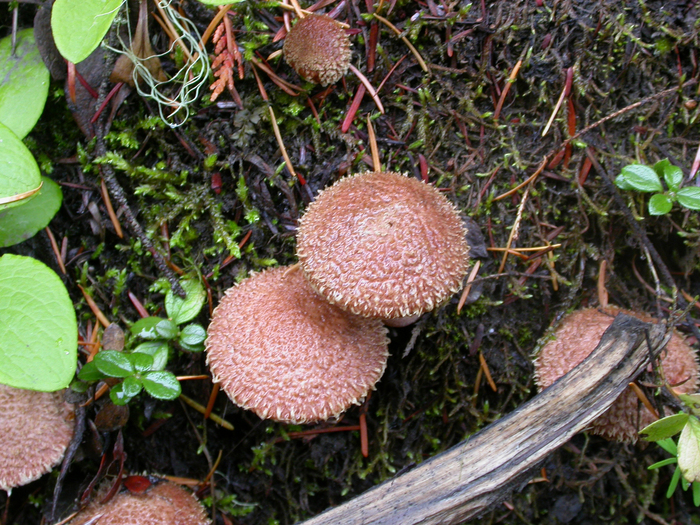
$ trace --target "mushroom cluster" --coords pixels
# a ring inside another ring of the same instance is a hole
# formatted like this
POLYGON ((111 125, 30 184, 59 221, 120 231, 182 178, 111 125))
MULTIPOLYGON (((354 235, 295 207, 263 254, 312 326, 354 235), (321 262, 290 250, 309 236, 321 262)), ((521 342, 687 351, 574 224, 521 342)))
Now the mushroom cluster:
POLYGON ((50 470, 61 461, 74 433, 73 406, 63 401, 63 392, 40 392, 20 389, 0 384, 0 428, 0 490, 10 491, 14 487, 22 486, 37 479, 50 470))
MULTIPOLYGON (((658 321, 644 314, 609 307, 603 311, 593 308, 580 309, 566 316, 557 327, 551 340, 542 347, 536 361, 535 377, 540 390, 549 386, 585 359, 597 346, 604 332, 612 323, 617 313, 624 313, 638 318, 646 322, 658 321)), ((638 431, 653 422, 656 418, 643 406, 639 407, 638 397, 628 387, 608 410, 592 423, 591 431, 610 440, 625 442, 636 442, 638 438, 638 431)), ((660 363, 667 383, 674 386, 676 393, 693 393, 698 385, 698 365, 696 353, 683 339, 678 333, 674 333, 660 358, 660 363)))
POLYGON ((436 188, 402 174, 373 172, 344 178, 320 193, 299 223, 297 252, 301 267, 270 269, 250 277, 227 291, 212 318, 206 343, 207 359, 214 376, 234 403, 261 416, 283 422, 308 423, 325 420, 360 402, 382 376, 388 356, 387 331, 381 321, 404 325, 446 301, 460 287, 467 270, 469 248, 465 238, 466 231, 455 207, 436 188))

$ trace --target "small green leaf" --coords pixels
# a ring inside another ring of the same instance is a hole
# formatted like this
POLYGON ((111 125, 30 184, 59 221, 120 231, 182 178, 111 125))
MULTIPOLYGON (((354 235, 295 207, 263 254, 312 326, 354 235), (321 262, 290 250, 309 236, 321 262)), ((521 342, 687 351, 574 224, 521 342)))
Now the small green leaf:
POLYGON ((179 340, 180 343, 191 347, 192 346, 200 345, 206 338, 206 331, 201 325, 195 324, 189 324, 182 329, 179 340))
POLYGON ((162 341, 148 341, 137 346, 133 351, 133 353, 142 353, 151 356, 153 360, 151 370, 163 370, 167 364, 168 358, 168 344, 162 341))
POLYGON ((93 382, 98 381, 103 379, 107 376, 98 369, 93 361, 87 363, 83 366, 78 374, 78 378, 82 381, 89 382, 93 382))
POLYGON ((11 246, 33 237, 36 233, 47 226, 60 207, 62 200, 62 194, 60 186, 47 177, 42 177, 43 185, 34 198, 29 199, 20 206, 15 206, 0 211, 0 247, 11 246))
POLYGON ((156 330, 156 326, 164 319, 162 318, 153 316, 140 319, 133 324, 130 329, 131 332, 134 336, 149 340, 157 339, 161 337, 156 330))
POLYGON ((61 279, 46 265, 30 257, 5 254, 0 259, 0 383, 15 387, 43 391, 56 391, 69 385, 74 376, 77 363, 77 323, 73 304, 61 279))
POLYGON ((93 362, 98 370, 110 377, 122 378, 130 376, 134 374, 135 368, 129 357, 124 353, 112 350, 103 350, 95 355, 93 362))
POLYGON ((56 46, 63 57, 74 64, 80 62, 89 56, 97 47, 105 36, 118 12, 123 0, 56 0, 53 6, 51 16, 51 26, 56 46))
POLYGON ((202 3, 206 5, 217 6, 241 3, 246 0, 198 0, 202 3))
POLYGON ((635 188, 629 184, 624 176, 624 175, 621 174, 616 177, 614 181, 615 185, 619 187, 621 189, 627 191, 633 190, 635 188))
POLYGON ((25 199, 39 191, 41 180, 39 169, 37 164, 31 153, 18 137, 6 126, 0 122, 0 210, 17 205, 22 202, 17 200, 22 195, 27 195, 25 199))
POLYGON ((647 166, 639 164, 632 164, 624 167, 621 171, 621 175, 624 177, 624 181, 635 190, 645 192, 663 192, 663 187, 659 177, 653 169, 647 166))
POLYGON ((700 482, 700 422, 695 416, 690 416, 687 423, 683 429, 679 438, 678 445, 678 465, 682 472, 685 479, 689 482, 700 482))
POLYGON ((671 211, 673 204, 673 202, 669 195, 661 193, 659 193, 652 196, 649 201, 648 206, 649 211, 650 215, 664 215, 671 211))
POLYGON ((697 481, 692 483, 693 502, 696 507, 700 507, 700 482, 697 482, 697 481))
POLYGON ((181 284, 186 293, 186 298, 184 299, 178 296, 171 291, 167 291, 165 299, 165 308, 169 318, 176 324, 179 325, 194 319, 199 313, 206 299, 206 293, 202 285, 199 280, 190 279, 182 281, 181 284))
POLYGON ((700 211, 700 187, 686 187, 679 190, 676 195, 679 203, 686 208, 691 210, 700 211))
POLYGON ((125 405, 132 399, 142 391, 142 384, 138 378, 131 376, 125 378, 123 382, 119 383, 110 389, 110 398, 115 405, 125 405))
POLYGON ((648 441, 658 441, 672 437, 681 431, 686 424, 690 415, 683 413, 668 416, 654 422, 638 432, 641 434, 647 434, 643 438, 648 441))
POLYGON ((179 330, 177 326, 173 321, 167 320, 161 320, 156 326, 156 331, 159 336, 168 340, 176 338, 179 334, 179 330))
POLYGON ((180 384, 175 375, 167 371, 154 371, 143 374, 142 379, 143 385, 147 392, 153 397, 157 399, 170 400, 177 398, 181 392, 180 384))
POLYGON ((661 168, 664 179, 670 191, 677 191, 680 187, 683 181, 683 173, 680 168, 671 164, 667 159, 665 159, 655 164, 654 169, 658 174, 657 166, 661 168))
POLYGON ((661 446, 665 451, 674 456, 677 456, 677 447, 675 441, 671 438, 668 438, 657 441, 657 445, 661 446))
POLYGON ((668 465, 675 464, 677 463, 677 459, 676 457, 672 457, 655 463, 646 468, 649 470, 657 469, 664 466, 668 465))
POLYGON ((141 373, 146 372, 151 370, 154 363, 154 359, 149 355, 142 353, 133 353, 129 354, 126 354, 129 359, 133 365, 136 372, 141 373))
POLYGON ((681 477, 681 471, 679 467, 676 467, 667 491, 666 496, 667 498, 671 498, 676 488, 681 477))
POLYGON ((33 29, 29 28, 17 32, 17 40, 14 55, 11 49, 12 37, 8 36, 0 41, 0 121, 15 133, 19 139, 24 138, 36 124, 43 110, 48 95, 49 81, 49 73, 41 57, 35 42, 33 29))

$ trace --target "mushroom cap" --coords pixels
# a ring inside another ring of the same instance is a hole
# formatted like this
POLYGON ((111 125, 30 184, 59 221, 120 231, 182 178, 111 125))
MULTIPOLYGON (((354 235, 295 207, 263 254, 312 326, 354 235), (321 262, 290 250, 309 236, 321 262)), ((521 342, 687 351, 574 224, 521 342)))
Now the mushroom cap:
POLYGON ((459 290, 468 268, 469 247, 465 238, 466 230, 454 205, 434 187, 411 177, 391 172, 372 172, 344 178, 320 193, 300 221, 297 236, 297 253, 306 276, 314 288, 330 302, 359 315, 387 319, 419 315, 438 306, 459 290))
POLYGON ((286 36, 284 41, 283 50, 286 61, 299 75, 308 81, 324 86, 335 83, 347 72, 350 62, 351 54, 349 37, 339 23, 326 15, 313 14, 298 20, 286 36))
POLYGON ((73 518, 68 525, 85 525, 89 524, 102 525, 207 525, 211 523, 207 516, 204 508, 190 492, 180 486, 168 481, 163 481, 152 485, 145 491, 137 494, 126 491, 121 492, 104 504, 99 503, 106 494, 108 487, 100 491, 90 504, 73 518))
POLYGON ((61 460, 74 434, 73 406, 63 401, 63 392, 42 392, 20 389, 0 384, 0 451, 0 490, 8 491, 14 487, 21 486, 37 479, 51 470, 61 460))
MULTIPOLYGON (((612 324, 615 315, 622 313, 636 317, 646 322, 659 322, 644 314, 608 307, 604 313, 594 308, 579 309, 564 317, 554 333, 554 338, 543 346, 536 360, 536 381, 540 390, 549 386, 585 359, 597 346, 605 330, 612 324)), ((637 396, 628 388, 618 398, 609 409, 593 422, 591 431, 610 440, 625 442, 636 442, 638 438, 638 431, 653 422, 655 418, 643 405, 640 409, 637 396)), ((696 390, 698 382, 698 365, 696 353, 683 339, 679 334, 674 332, 661 357, 661 364, 668 384, 685 383, 673 388, 679 393, 690 393, 696 390)))
POLYGON ((206 344, 208 363, 214 377, 235 404, 256 413, 261 419, 270 418, 280 422, 307 423, 324 420, 338 415, 353 404, 358 404, 382 376, 388 356, 387 332, 380 322, 352 315, 328 303, 311 289, 300 270, 279 266, 254 275, 228 290, 215 311, 209 328, 206 344))

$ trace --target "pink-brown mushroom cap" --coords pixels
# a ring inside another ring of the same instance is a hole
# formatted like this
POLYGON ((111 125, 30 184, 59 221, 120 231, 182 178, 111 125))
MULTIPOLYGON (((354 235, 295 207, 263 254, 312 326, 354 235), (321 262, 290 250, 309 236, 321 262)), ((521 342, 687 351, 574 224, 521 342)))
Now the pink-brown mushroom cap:
POLYGON ((306 16, 297 21, 285 38, 283 48, 285 58, 289 65, 303 78, 311 82, 324 86, 335 83, 347 72, 350 62, 351 55, 349 38, 340 24, 328 16, 315 14, 306 16))
POLYGON ((15 388, 0 384, 0 452, 0 490, 8 491, 12 488, 24 485, 39 478, 61 461, 74 433, 73 406, 63 401, 63 392, 40 392, 15 388))
POLYGON ((384 319, 393 319, 420 315, 438 306, 460 289, 468 268, 469 247, 466 240, 466 230, 454 205, 434 187, 416 179, 392 172, 372 172, 344 178, 320 193, 300 221, 297 236, 297 254, 307 277, 314 288, 330 302, 359 315, 384 319))
POLYGON ((338 415, 352 405, 360 402, 374 386, 384 372, 388 355, 388 341, 385 329, 380 322, 355 316, 328 303, 314 292, 298 269, 279 267, 256 274, 228 290, 215 311, 209 328, 206 344, 208 363, 215 379, 235 404, 255 412, 258 416, 291 423, 307 423, 325 420, 338 415))
POLYGON ((104 504, 99 503, 106 494, 106 490, 101 490, 89 505, 71 520, 67 525, 209 525, 211 522, 207 516, 204 508, 189 491, 171 482, 164 481, 153 485, 143 492, 137 494, 126 491, 121 492, 104 504))
MULTIPOLYGON (((609 307, 606 314, 592 307, 575 311, 564 318, 554 332, 554 338, 543 346, 536 360, 536 370, 535 375, 538 386, 541 390, 549 386, 585 359, 598 344, 605 330, 612 324, 615 314, 624 313, 636 317, 646 322, 658 322, 646 315, 609 307)), ((630 389, 626 389, 608 410, 592 423, 591 431, 610 440, 625 442, 636 442, 638 438, 638 431, 653 422, 655 418, 643 405, 640 409, 638 398, 630 389)), ((683 383, 673 389, 678 393, 690 393, 696 390, 698 382, 698 365, 696 352, 683 339, 679 334, 674 333, 662 355, 661 362, 666 380, 671 385, 683 383)))

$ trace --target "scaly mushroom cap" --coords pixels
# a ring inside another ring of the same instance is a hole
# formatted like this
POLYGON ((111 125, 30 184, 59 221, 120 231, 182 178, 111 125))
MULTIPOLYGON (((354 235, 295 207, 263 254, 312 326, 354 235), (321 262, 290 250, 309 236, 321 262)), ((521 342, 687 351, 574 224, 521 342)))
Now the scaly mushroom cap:
POLYGON ((121 492, 104 504, 99 503, 106 494, 106 490, 101 490, 89 505, 71 520, 67 525, 207 525, 211 523, 207 516, 204 508, 189 491, 171 482, 163 481, 153 485, 145 491, 137 494, 126 491, 121 492))
POLYGON ((351 55, 349 38, 341 26, 329 16, 313 14, 298 20, 284 40, 283 50, 286 61, 299 75, 308 81, 324 86, 335 83, 347 72, 350 62, 351 55))
POLYGON ((60 462, 73 436, 74 431, 73 410, 72 405, 63 402, 63 392, 40 392, 15 388, 0 384, 0 461, 0 490, 8 491, 14 487, 21 486, 37 479, 49 471, 60 462))
MULTIPOLYGON (((594 308, 577 310, 564 318, 554 333, 554 338, 543 346, 536 361, 536 380, 540 390, 549 386, 585 359, 598 344, 605 330, 612 324, 615 315, 623 313, 636 317, 646 322, 659 322, 647 315, 609 307, 606 314, 594 308)), ((592 432, 611 440, 626 442, 636 442, 638 438, 638 431, 653 422, 656 418, 642 405, 640 409, 637 396, 628 387, 608 410, 592 423, 592 432)), ((698 382, 698 366, 696 353, 683 339, 679 334, 674 332, 661 358, 661 362, 666 380, 670 384, 685 383, 673 388, 677 393, 690 393, 696 390, 698 382)))
POLYGON ((314 288, 330 302, 359 315, 387 319, 415 316, 431 310, 445 301, 460 288, 467 270, 469 248, 465 238, 466 231, 455 207, 437 189, 414 178, 391 172, 372 172, 344 178, 320 193, 300 221, 297 236, 297 253, 305 273, 314 288))
POLYGON ((289 423, 310 423, 336 416, 353 404, 358 404, 374 386, 383 373, 388 355, 388 341, 385 329, 380 322, 355 316, 329 304, 312 290, 299 269, 280 267, 258 273, 228 290, 215 311, 209 328, 206 344, 208 363, 214 377, 235 404, 251 410, 261 417, 289 423))

